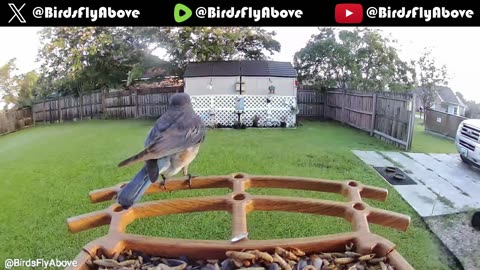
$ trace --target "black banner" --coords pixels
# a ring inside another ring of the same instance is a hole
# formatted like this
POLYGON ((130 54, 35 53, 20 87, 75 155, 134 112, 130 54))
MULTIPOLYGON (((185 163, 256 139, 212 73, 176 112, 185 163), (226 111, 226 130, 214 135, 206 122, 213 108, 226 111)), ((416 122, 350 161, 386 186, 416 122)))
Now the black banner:
POLYGON ((424 1, 420 2, 408 1, 395 2, 387 1, 302 1, 285 1, 259 0, 237 1, 220 0, 216 1, 193 0, 131 1, 127 2, 113 1, 59 1, 43 0, 29 1, 10 1, 2 3, 0 20, 2 26, 480 26, 480 10, 474 2, 444 1, 424 1))

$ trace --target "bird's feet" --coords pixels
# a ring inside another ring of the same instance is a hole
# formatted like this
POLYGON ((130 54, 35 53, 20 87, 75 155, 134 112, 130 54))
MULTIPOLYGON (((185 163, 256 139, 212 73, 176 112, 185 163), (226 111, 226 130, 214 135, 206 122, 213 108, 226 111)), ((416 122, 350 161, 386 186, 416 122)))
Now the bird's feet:
POLYGON ((192 182, 193 178, 199 177, 197 175, 187 174, 187 180, 185 181, 188 181, 189 188, 192 188, 192 182))
POLYGON ((160 184, 160 185, 165 191, 167 190, 166 183, 167 180, 165 176, 162 174, 161 176, 163 180, 160 184))

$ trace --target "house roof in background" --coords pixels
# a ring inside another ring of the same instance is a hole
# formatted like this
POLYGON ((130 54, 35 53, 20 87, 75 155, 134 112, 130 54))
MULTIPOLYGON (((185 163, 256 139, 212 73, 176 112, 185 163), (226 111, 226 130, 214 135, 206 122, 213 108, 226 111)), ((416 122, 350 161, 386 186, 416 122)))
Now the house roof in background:
MULTIPOLYGON (((435 88, 437 91, 439 97, 442 102, 445 102, 458 105, 465 106, 461 101, 455 94, 451 88, 444 86, 435 86, 435 88)), ((413 91, 419 93, 421 88, 420 87, 416 89, 413 91)))
POLYGON ((188 64, 183 77, 198 77, 221 76, 251 76, 274 77, 297 77, 297 73, 290 62, 267 61, 263 60, 243 60, 239 61, 222 61, 200 62, 192 62, 188 64))
POLYGON ((438 94, 444 102, 446 102, 454 104, 462 105, 462 104, 458 97, 456 96, 451 88, 444 86, 437 86, 435 87, 438 92, 438 94))

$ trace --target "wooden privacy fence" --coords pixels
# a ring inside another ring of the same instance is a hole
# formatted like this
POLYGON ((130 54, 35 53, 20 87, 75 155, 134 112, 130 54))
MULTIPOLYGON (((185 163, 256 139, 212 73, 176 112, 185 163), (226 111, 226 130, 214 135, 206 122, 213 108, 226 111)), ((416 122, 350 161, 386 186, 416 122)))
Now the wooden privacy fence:
POLYGON ((66 120, 73 120, 87 118, 97 118, 120 119, 150 117, 158 117, 166 110, 168 103, 169 97, 174 93, 182 91, 182 87, 168 87, 166 88, 161 88, 137 90, 129 90, 110 92, 95 92, 83 95, 80 97, 66 96, 34 103, 33 108, 33 116, 35 121, 54 122, 66 120))
POLYGON ((18 110, 12 110, 0 112, 0 135, 6 134, 28 127, 32 124, 32 116, 30 108, 25 108, 18 110))
POLYGON ((322 93, 314 91, 298 91, 297 97, 298 101, 299 113, 298 117, 303 118, 316 118, 331 119, 370 133, 370 134, 404 149, 410 149, 413 137, 414 117, 414 113, 413 109, 415 100, 413 95, 389 92, 379 92, 375 93, 365 92, 337 91, 329 91, 322 93))
POLYGON ((34 103, 32 107, 33 115, 35 121, 53 122, 67 120, 80 119, 84 117, 91 117, 100 116, 103 110, 101 98, 103 94, 100 92, 95 92, 79 97, 69 96, 61 97, 54 99, 45 100, 41 102, 34 103))
POLYGON ((298 116, 302 118, 315 119, 324 119, 324 111, 325 107, 324 106, 326 95, 320 92, 311 90, 302 90, 297 92, 297 106, 299 110, 298 116))
POLYGON ((445 136, 450 138, 455 139, 458 127, 462 121, 468 119, 464 117, 451 114, 444 112, 428 109, 427 108, 425 118, 425 131, 445 136))
MULTIPOLYGON (((328 91, 323 93, 309 90, 298 90, 297 95, 297 104, 299 111, 298 118, 331 119, 346 124, 369 133, 374 136, 404 149, 410 149, 413 137, 415 98, 410 94, 404 94, 389 92, 375 92, 328 91)), ((33 105, 33 117, 35 121, 54 122, 58 121, 100 117, 114 119, 138 118, 143 117, 158 117, 166 111, 169 99, 173 93, 182 91, 182 87, 170 87, 153 89, 132 91, 128 90, 105 93, 99 92, 92 93, 78 97, 69 96, 38 102, 33 105)))

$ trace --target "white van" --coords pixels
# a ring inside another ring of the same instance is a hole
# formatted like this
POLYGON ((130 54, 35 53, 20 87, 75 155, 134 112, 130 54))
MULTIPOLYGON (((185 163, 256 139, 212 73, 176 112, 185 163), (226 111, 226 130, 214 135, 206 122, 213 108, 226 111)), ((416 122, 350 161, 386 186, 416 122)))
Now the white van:
POLYGON ((462 121, 458 128, 456 135, 455 141, 456 147, 459 153, 461 158, 464 162, 473 164, 480 167, 480 119, 469 119, 462 121))

